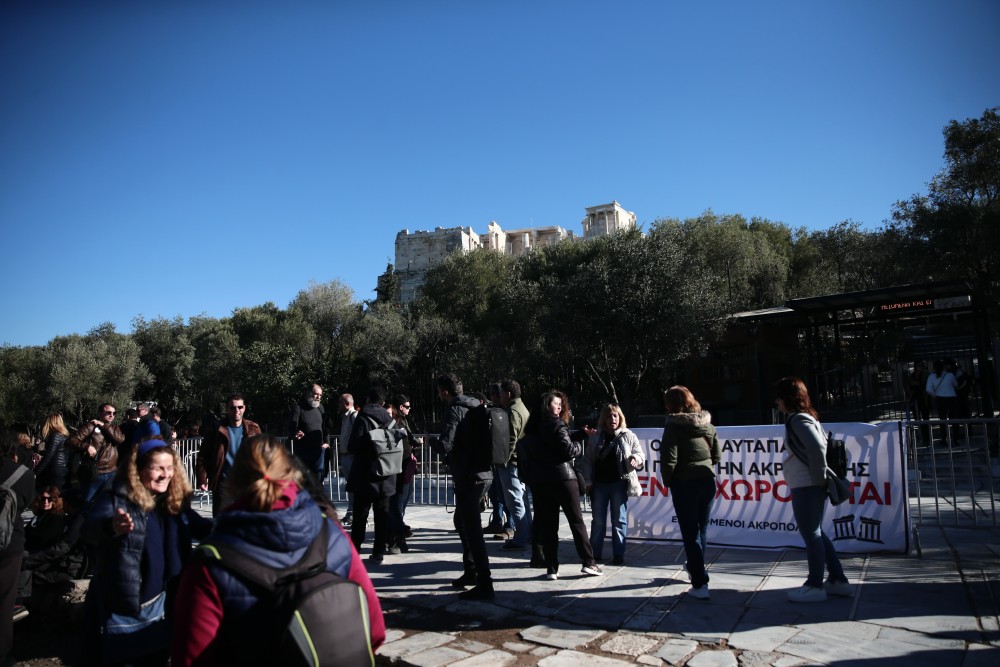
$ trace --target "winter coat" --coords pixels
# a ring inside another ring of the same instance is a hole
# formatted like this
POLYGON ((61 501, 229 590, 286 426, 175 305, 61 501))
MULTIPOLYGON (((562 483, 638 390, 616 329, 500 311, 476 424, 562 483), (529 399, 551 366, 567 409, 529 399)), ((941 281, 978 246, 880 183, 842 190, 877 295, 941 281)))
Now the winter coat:
POLYGON ((113 612, 135 617, 139 612, 141 603, 149 600, 140 600, 144 574, 144 556, 148 523, 159 511, 164 521, 163 537, 165 544, 164 586, 169 578, 178 575, 191 550, 193 537, 205 537, 212 522, 201 517, 188 507, 175 516, 158 507, 147 513, 129 499, 124 484, 117 479, 97 496, 84 524, 83 539, 98 548, 98 567, 88 592, 88 599, 98 595, 99 608, 107 614, 113 612), (119 508, 130 514, 134 526, 133 531, 121 535, 114 535, 111 523, 119 508))
POLYGON ((536 424, 518 444, 519 475, 530 483, 577 480, 574 464, 575 458, 581 455, 582 445, 578 440, 582 438, 583 432, 578 432, 575 439, 571 434, 567 425, 561 418, 548 414, 534 423, 536 424))
POLYGON ((580 460, 580 468, 587 486, 593 485, 595 476, 594 471, 598 464, 598 460, 604 456, 613 456, 616 462, 619 479, 624 479, 633 470, 642 470, 645 462, 645 454, 643 448, 636 435, 627 428, 619 428, 612 436, 610 444, 605 432, 601 429, 592 436, 584 453, 580 460), (629 461, 630 457, 634 457, 636 464, 634 468, 629 461), (612 446, 614 451, 608 451, 612 446))
POLYGON ((674 481, 686 481, 715 477, 715 467, 721 461, 721 451, 715 427, 711 424, 711 414, 705 410, 695 413, 676 413, 668 415, 661 438, 661 474, 664 485, 669 486, 674 481))
MULTIPOLYGON (((328 526, 327 570, 360 585, 366 597, 371 621, 370 636, 373 648, 380 646, 385 640, 385 624, 378 597, 363 565, 348 536, 338 524, 325 516, 307 493, 292 485, 295 494, 287 507, 266 512, 258 512, 240 509, 239 501, 216 517, 216 526, 208 540, 237 547, 242 552, 275 568, 289 567, 299 561, 320 533, 324 521, 328 526)), ((212 664, 239 664, 240 648, 246 644, 244 637, 271 634, 282 630, 268 623, 269 615, 258 616, 255 612, 264 611, 256 592, 224 568, 209 561, 196 560, 185 567, 178 587, 176 608, 185 611, 175 622, 171 665, 212 664)), ((254 659, 242 664, 255 664, 254 659)))
POLYGON ((103 424, 99 427, 92 422, 88 422, 83 425, 71 436, 66 440, 66 446, 80 450, 84 458, 89 456, 86 451, 90 445, 94 446, 97 451, 95 458, 98 474, 112 473, 116 471, 118 460, 118 447, 124 443, 124 436, 120 428, 113 424, 103 424))
POLYGON ((348 447, 349 453, 355 457, 347 481, 346 488, 349 492, 366 494, 366 496, 387 497, 394 495, 396 491, 396 474, 385 477, 377 477, 374 473, 374 465, 376 458, 375 449, 368 435, 372 427, 371 419, 377 424, 377 428, 386 427, 393 421, 391 415, 384 407, 376 405, 365 405, 355 419, 348 447))
MULTIPOLYGON (((196 462, 196 475, 199 486, 207 484, 208 489, 214 493, 218 488, 225 465, 226 457, 229 447, 229 421, 225 418, 215 431, 210 432, 201 442, 196 462)), ((257 423, 244 419, 242 423, 244 440, 261 433, 261 429, 257 423)))
POLYGON ((469 410, 479 406, 479 400, 463 394, 451 398, 442 425, 441 432, 437 438, 431 440, 431 447, 446 460, 450 474, 456 482, 492 481, 492 470, 476 470, 472 461, 473 455, 471 444, 464 434, 461 426, 469 410))
MULTIPOLYGON (((11 486, 17 501, 17 512, 19 517, 35 498, 35 478, 30 469, 12 460, 3 460, 0 464, 0 482, 6 481, 15 471, 19 467, 24 467, 25 469, 21 477, 11 486)), ((0 550, 0 562, 16 556, 21 556, 25 550, 25 527, 23 521, 15 521, 9 545, 4 549, 0 550)))
POLYGON ((68 459, 65 444, 69 437, 53 430, 46 438, 45 450, 42 458, 35 468, 35 472, 37 480, 36 486, 40 489, 50 485, 54 485, 60 488, 65 484, 68 474, 68 459))
POLYGON ((795 413, 786 417, 785 454, 783 465, 784 478, 789 488, 799 488, 809 486, 826 486, 826 436, 819 421, 807 413, 795 413))

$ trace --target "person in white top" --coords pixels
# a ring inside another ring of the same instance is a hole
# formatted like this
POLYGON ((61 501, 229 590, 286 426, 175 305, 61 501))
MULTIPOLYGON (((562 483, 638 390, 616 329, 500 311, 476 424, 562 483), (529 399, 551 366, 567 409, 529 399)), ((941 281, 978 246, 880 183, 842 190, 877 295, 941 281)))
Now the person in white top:
POLYGON ((932 405, 939 419, 946 420, 955 417, 955 411, 957 403, 957 381, 955 375, 946 368, 943 361, 939 360, 933 363, 934 372, 929 375, 924 389, 931 399, 932 405))

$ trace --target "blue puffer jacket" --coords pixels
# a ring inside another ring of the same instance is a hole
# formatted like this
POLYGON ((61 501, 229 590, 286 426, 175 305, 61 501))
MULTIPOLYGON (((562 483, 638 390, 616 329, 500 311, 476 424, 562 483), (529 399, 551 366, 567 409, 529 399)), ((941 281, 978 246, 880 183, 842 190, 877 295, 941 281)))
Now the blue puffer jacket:
MULTIPOLYGON (((284 568, 295 564, 303 557, 307 549, 319 535, 324 521, 329 521, 306 491, 297 494, 291 508, 267 513, 232 509, 221 513, 216 519, 216 526, 207 541, 213 543, 222 543, 235 547, 246 555, 275 568, 284 568)), ((240 618, 240 622, 223 623, 222 632, 230 631, 243 636, 255 636, 255 633, 273 634, 274 628, 267 624, 271 610, 263 605, 253 608, 259 596, 223 567, 207 561, 211 575, 217 586, 223 607, 225 619, 240 618)), ((347 580, 352 561, 352 544, 331 521, 328 536, 327 569, 347 580)), ((240 643, 224 637, 223 645, 234 646, 240 643)))
MULTIPOLYGON (((88 592, 88 599, 95 591, 100 592, 102 608, 106 611, 134 616, 139 613, 141 602, 140 597, 145 571, 143 560, 148 521, 153 512, 146 513, 129 500, 124 485, 116 479, 110 489, 106 489, 98 495, 84 523, 83 538, 98 547, 98 571, 88 592), (132 518, 134 529, 125 535, 115 536, 111 528, 111 521, 119 508, 124 509, 132 518)), ((166 522, 173 525, 164 531, 164 539, 169 542, 165 550, 165 562, 164 581, 179 574, 181 567, 191 552, 192 534, 204 532, 200 528, 209 522, 187 508, 177 516, 167 515, 166 522), (193 532, 192 523, 197 524, 193 532)))

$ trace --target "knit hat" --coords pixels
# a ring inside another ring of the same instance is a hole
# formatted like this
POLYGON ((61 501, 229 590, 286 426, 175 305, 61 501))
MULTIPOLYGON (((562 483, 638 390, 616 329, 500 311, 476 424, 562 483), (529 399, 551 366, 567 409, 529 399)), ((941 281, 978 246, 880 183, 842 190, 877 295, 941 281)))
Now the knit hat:
POLYGON ((141 458, 150 451, 157 448, 165 448, 169 446, 161 439, 154 439, 141 442, 138 446, 138 450, 137 459, 141 458))

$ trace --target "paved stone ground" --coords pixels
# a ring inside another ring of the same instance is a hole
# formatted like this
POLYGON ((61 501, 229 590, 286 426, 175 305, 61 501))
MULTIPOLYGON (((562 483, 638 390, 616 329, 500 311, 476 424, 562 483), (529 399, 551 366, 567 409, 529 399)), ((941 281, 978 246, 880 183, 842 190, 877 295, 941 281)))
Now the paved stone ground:
MULTIPOLYGON (((498 595, 491 603, 459 601, 449 582, 460 574, 460 549, 447 508, 413 505, 406 518, 416 531, 409 553, 386 557, 385 563, 369 568, 383 604, 390 636, 377 657, 380 664, 471 667, 542 666, 682 665, 689 667, 794 667, 798 665, 981 667, 1000 666, 1000 528, 919 527, 921 554, 852 556, 843 560, 850 579, 858 586, 854 598, 833 598, 822 604, 796 605, 786 602, 785 591, 801 584, 807 567, 800 550, 770 551, 709 548, 712 600, 698 601, 686 596, 683 550, 678 546, 630 544, 624 567, 605 565, 604 577, 583 576, 564 524, 559 581, 542 579, 543 570, 527 568, 528 552, 502 551, 500 541, 488 540, 498 595)), ((80 638, 78 625, 69 613, 50 617, 32 617, 15 624, 14 651, 18 664, 41 666, 72 664, 80 638)))
POLYGON ((459 544, 451 524, 452 516, 443 507, 410 507, 406 518, 416 532, 409 553, 390 557, 369 569, 384 605, 391 636, 379 653, 379 663, 416 666, 533 665, 543 666, 682 665, 693 667, 831 665, 924 665, 968 667, 1000 665, 1000 528, 920 527, 921 554, 849 556, 843 562, 857 593, 851 598, 831 598, 826 603, 799 605, 786 602, 786 591, 801 584, 807 570, 803 552, 710 548, 711 601, 698 601, 683 594, 688 587, 680 546, 630 544, 625 567, 606 565, 604 577, 583 576, 564 525, 559 581, 544 580, 542 570, 527 568, 528 552, 501 551, 501 541, 488 540, 498 598, 488 603, 459 601, 449 582, 461 572, 459 544))

